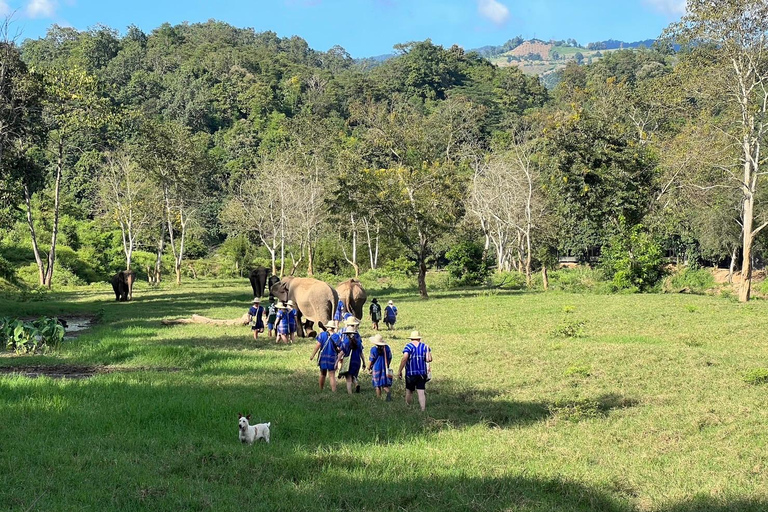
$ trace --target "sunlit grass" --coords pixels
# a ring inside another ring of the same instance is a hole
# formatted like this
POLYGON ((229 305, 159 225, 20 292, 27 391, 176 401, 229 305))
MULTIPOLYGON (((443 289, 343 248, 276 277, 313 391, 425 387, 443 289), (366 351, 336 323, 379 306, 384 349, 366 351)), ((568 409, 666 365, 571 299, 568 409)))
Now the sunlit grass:
MULTIPOLYGON (((41 303, 0 303, 0 307, 17 315, 96 313, 101 322, 84 336, 45 356, 0 358, 0 367, 51 364, 96 365, 112 370, 89 379, 65 380, 0 375, 0 510, 105 510, 315 510, 319 509, 436 510, 668 510, 768 510, 768 478, 766 385, 744 381, 752 370, 768 367, 768 308, 762 300, 745 305, 714 297, 679 295, 604 295, 438 290, 425 302, 406 288, 393 288, 385 294, 370 286, 370 294, 397 302, 400 312, 396 331, 382 331, 397 355, 411 330, 421 330, 434 352, 434 381, 428 384, 427 414, 403 403, 403 383, 396 383, 393 403, 376 400, 366 376, 360 396, 318 391, 316 366, 308 361, 313 341, 278 347, 266 338, 253 341, 248 328, 192 325, 163 326, 160 320, 197 315, 233 319, 248 309, 249 289, 245 281, 223 283, 193 283, 153 290, 140 285, 134 303, 116 304, 105 286, 62 292, 41 303), (243 446, 237 441, 237 412, 251 413, 256 421, 272 421, 272 443, 243 446), (579 337, 555 335, 556 327, 575 321, 584 323, 579 337)), ((364 338, 372 334, 366 317, 361 325, 364 338)))

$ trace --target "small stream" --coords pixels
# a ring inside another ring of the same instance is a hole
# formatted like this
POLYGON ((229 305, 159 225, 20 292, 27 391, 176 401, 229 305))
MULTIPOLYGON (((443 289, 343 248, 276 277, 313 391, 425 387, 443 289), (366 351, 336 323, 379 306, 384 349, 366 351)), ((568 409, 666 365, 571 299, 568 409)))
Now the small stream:
POLYGON ((76 338, 95 324, 93 317, 61 317, 60 319, 66 322, 65 333, 64 340, 71 340, 76 338))

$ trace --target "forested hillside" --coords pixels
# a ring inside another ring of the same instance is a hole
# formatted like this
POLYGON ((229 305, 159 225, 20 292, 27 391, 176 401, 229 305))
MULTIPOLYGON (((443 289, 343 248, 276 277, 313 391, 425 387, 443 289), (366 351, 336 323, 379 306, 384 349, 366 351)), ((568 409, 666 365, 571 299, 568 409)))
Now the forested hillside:
MULTIPOLYGON (((51 286, 104 280, 118 269, 130 268, 149 281, 238 275, 255 264, 268 265, 276 274, 354 273, 372 270, 416 272, 422 296, 426 296, 425 272, 435 266, 471 264, 530 275, 555 263, 557 254, 584 259, 597 255, 618 287, 650 287, 665 251, 691 263, 742 259, 747 271, 762 245, 762 161, 757 157, 747 176, 744 162, 759 152, 765 106, 757 101, 758 86, 739 96, 732 55, 764 57, 754 41, 732 40, 738 17, 692 11, 685 23, 669 28, 676 41, 710 41, 713 45, 684 46, 680 52, 645 49, 612 51, 593 63, 569 61, 552 92, 514 67, 498 67, 476 53, 420 41, 398 45, 395 57, 369 69, 356 65, 342 47, 318 53, 299 37, 283 38, 214 21, 201 24, 163 25, 147 34, 132 26, 122 35, 107 26, 84 31, 53 26, 44 39, 2 43, 0 134, 1 194, 0 271, 6 280, 51 286), (758 147, 738 143, 747 128, 758 147), (751 124, 742 122, 744 105, 750 105, 751 124)), ((766 85, 765 66, 742 70, 741 80, 766 85)), ((765 34, 765 26, 737 27, 749 34, 765 34)))

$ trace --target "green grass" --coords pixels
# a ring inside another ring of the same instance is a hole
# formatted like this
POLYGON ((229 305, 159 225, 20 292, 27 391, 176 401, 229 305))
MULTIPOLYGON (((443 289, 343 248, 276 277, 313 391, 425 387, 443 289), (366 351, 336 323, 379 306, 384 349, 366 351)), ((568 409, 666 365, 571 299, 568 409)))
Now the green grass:
MULTIPOLYGON (((278 347, 266 340, 252 341, 248 328, 190 325, 162 326, 159 320, 199 314, 223 318, 239 317, 248 307, 249 287, 246 280, 195 284, 151 290, 139 285, 133 303, 115 303, 105 285, 52 294, 47 302, 0 303, 3 314, 30 315, 86 312, 100 314, 100 325, 48 356, 0 357, 0 367, 53 364, 106 365, 114 371, 78 381, 0 375, 0 510, 404 510, 647 511, 768 510, 768 411, 765 406, 765 387, 744 381, 751 370, 768 367, 768 305, 763 300, 744 305, 717 297, 681 295, 611 295, 468 290, 436 290, 426 302, 406 288, 369 289, 372 295, 396 301, 400 311, 397 331, 383 333, 397 354, 412 329, 421 330, 435 357, 426 415, 403 403, 403 385, 397 382, 391 404, 376 399, 366 378, 361 395, 318 391, 316 367, 308 361, 313 342, 278 347), (250 412, 256 421, 272 421, 272 443, 244 446, 237 441, 237 412, 250 412), (567 319, 585 321, 579 337, 556 336, 552 333, 567 319)), ((362 335, 372 334, 364 319, 362 335)))

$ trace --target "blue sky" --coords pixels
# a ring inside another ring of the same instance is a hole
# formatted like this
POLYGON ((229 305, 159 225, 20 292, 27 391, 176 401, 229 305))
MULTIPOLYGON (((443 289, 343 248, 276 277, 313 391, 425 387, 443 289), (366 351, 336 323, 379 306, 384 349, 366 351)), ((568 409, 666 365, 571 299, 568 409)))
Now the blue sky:
POLYGON ((251 27, 258 31, 272 30, 282 37, 301 36, 313 49, 324 51, 337 44, 342 46, 355 58, 390 53, 394 44, 430 38, 434 43, 447 46, 457 44, 467 49, 500 44, 517 35, 545 40, 574 38, 581 44, 613 38, 630 42, 657 37, 663 28, 683 14, 686 0, 305 0, 141 0, 125 1, 103 0, 0 0, 0 16, 13 15, 12 32, 21 31, 21 39, 42 37, 52 23, 84 30, 97 24, 107 25, 124 33, 126 27, 133 23, 148 33, 162 23, 201 22, 213 18, 241 27, 251 27))

